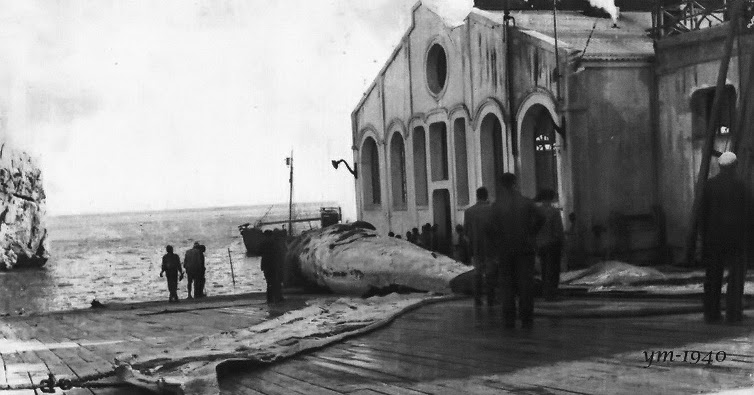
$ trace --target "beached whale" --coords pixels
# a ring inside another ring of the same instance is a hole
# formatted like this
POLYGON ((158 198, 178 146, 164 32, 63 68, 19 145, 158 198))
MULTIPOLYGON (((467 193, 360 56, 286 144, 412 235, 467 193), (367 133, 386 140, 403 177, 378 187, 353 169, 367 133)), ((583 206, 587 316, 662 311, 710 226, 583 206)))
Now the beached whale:
POLYGON ((324 228, 310 231, 298 237, 289 244, 287 266, 288 272, 295 272, 294 277, 303 278, 306 282, 339 294, 363 296, 388 293, 394 291, 417 291, 447 294, 452 293, 450 283, 452 279, 471 270, 471 268, 444 255, 426 250, 402 239, 381 236, 374 230, 346 224, 337 224, 324 228))

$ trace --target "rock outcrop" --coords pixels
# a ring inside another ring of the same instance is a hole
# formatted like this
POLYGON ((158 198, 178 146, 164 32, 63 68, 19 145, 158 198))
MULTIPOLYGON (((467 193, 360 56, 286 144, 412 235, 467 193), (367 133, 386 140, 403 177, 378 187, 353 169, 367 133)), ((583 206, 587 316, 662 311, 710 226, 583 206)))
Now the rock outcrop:
POLYGON ((44 219, 46 198, 42 183, 41 172, 28 154, 10 149, 5 143, 0 143, 0 269, 8 269, 16 267, 38 267, 45 264, 49 256, 48 250, 47 231, 44 219))

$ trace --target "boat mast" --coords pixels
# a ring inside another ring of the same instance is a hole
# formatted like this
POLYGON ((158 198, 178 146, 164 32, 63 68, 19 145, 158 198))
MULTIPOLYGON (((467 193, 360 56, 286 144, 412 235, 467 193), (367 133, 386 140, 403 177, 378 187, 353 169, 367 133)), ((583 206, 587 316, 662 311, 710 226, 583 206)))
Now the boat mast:
POLYGON ((291 157, 286 158, 286 162, 290 169, 289 184, 290 184, 289 189, 289 210, 288 231, 288 235, 292 237, 292 205, 293 183, 293 151, 291 151, 291 157))

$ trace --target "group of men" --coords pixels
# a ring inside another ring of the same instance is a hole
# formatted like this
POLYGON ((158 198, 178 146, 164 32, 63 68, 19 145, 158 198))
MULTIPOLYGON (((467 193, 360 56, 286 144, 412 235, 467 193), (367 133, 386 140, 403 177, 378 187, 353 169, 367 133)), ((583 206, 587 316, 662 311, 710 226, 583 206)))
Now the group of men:
MULTIPOLYGON (((555 297, 560 275, 560 260, 563 244, 563 227, 559 212, 552 204, 556 196, 552 190, 541 191, 535 199, 540 205, 517 192, 515 175, 508 173, 501 176, 499 192, 493 204, 489 202, 487 189, 482 187, 477 190, 477 203, 465 211, 464 230, 475 271, 473 290, 475 306, 482 305, 482 295, 486 293, 488 305, 495 305, 495 290, 499 286, 501 290, 503 321, 507 328, 515 327, 518 298, 518 314, 522 327, 531 327, 533 323, 535 255, 540 255, 543 295, 549 301, 555 297)), ((725 320, 732 324, 743 320, 743 297, 747 257, 754 256, 754 197, 741 179, 736 176, 737 156, 730 152, 725 152, 718 157, 719 173, 707 182, 702 194, 700 217, 700 230, 702 241, 702 260, 706 270, 703 301, 705 322, 714 323, 722 320, 721 299, 724 270, 728 270, 725 310, 725 320)))
POLYGON ((539 253, 542 267, 543 293, 546 299, 551 300, 555 298, 560 272, 560 258, 563 242, 563 226, 558 209, 552 206, 556 196, 554 191, 544 190, 538 195, 539 207, 534 201, 523 196, 517 189, 516 175, 506 172, 500 178, 498 192, 494 203, 490 203, 487 189, 483 186, 476 191, 477 202, 464 213, 464 234, 468 241, 470 254, 475 270, 475 276, 473 285, 474 303, 478 306, 482 304, 482 295, 486 293, 488 306, 496 304, 495 290, 500 287, 504 327, 515 328, 517 313, 523 328, 530 328, 533 324, 535 257, 539 253))
MULTIPOLYGON (((406 232, 405 239, 412 243, 428 250, 445 253, 449 252, 448 250, 449 246, 445 245, 438 235, 439 233, 439 225, 437 224, 432 225, 426 222, 421 228, 421 232, 415 227, 410 231, 406 232)), ((395 234, 391 231, 387 236, 402 239, 400 234, 395 234)))
POLYGON ((192 248, 186 251, 182 268, 179 256, 174 253, 174 248, 170 245, 166 245, 166 253, 162 259, 162 268, 159 276, 162 277, 164 272, 166 278, 169 292, 169 302, 178 302, 177 287, 178 282, 182 280, 184 276, 184 268, 187 279, 187 284, 188 298, 192 298, 192 287, 193 289, 193 297, 199 298, 207 296, 204 292, 205 276, 206 271, 204 254, 206 247, 198 242, 195 242, 192 248))

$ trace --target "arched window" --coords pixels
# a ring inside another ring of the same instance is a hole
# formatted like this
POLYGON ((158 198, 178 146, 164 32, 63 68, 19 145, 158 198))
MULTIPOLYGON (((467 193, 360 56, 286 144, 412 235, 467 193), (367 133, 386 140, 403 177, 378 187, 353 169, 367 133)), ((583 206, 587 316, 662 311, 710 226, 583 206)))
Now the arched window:
POLYGON ((529 196, 535 196, 544 189, 558 191, 558 176, 555 125, 552 114, 544 105, 537 103, 527 108, 521 121, 520 139, 520 189, 523 194, 529 196))
POLYGON ((551 119, 549 113, 543 112, 538 126, 538 130, 534 137, 535 175, 536 190, 539 191, 546 189, 550 189, 557 192, 557 172, 555 152, 555 137, 551 119))
POLYGON ((416 127, 413 132, 414 171, 415 181, 415 190, 416 204, 419 206, 428 206, 428 189, 426 152, 425 129, 422 127, 416 127))
POLYGON ((464 206, 469 203, 469 193, 468 174, 467 157, 466 134, 465 126, 467 121, 463 118, 459 118, 454 121, 454 138, 455 158, 456 180, 456 185, 458 205, 464 206))
POLYGON ((398 132, 392 134, 390 145, 390 169, 391 181, 392 203, 393 208, 397 210, 405 210, 407 206, 406 174, 405 169, 405 154, 404 141, 402 135, 398 132))
POLYGON ((502 173, 503 175, 503 165, 504 161, 503 154, 502 131, 502 125, 496 115, 489 113, 483 119, 480 128, 480 135, 482 174, 482 186, 486 187, 489 193, 490 199, 495 199, 497 195, 497 184, 502 173))
POLYGON ((380 173, 379 156, 376 141, 369 136, 364 142, 361 152, 361 171, 358 173, 363 176, 362 184, 365 207, 367 209, 376 209, 381 203, 380 173))
POLYGON ((430 133, 430 145, 431 171, 432 181, 448 180, 449 176, 448 155, 448 141, 446 128, 446 124, 443 122, 432 123, 429 127, 430 133))

